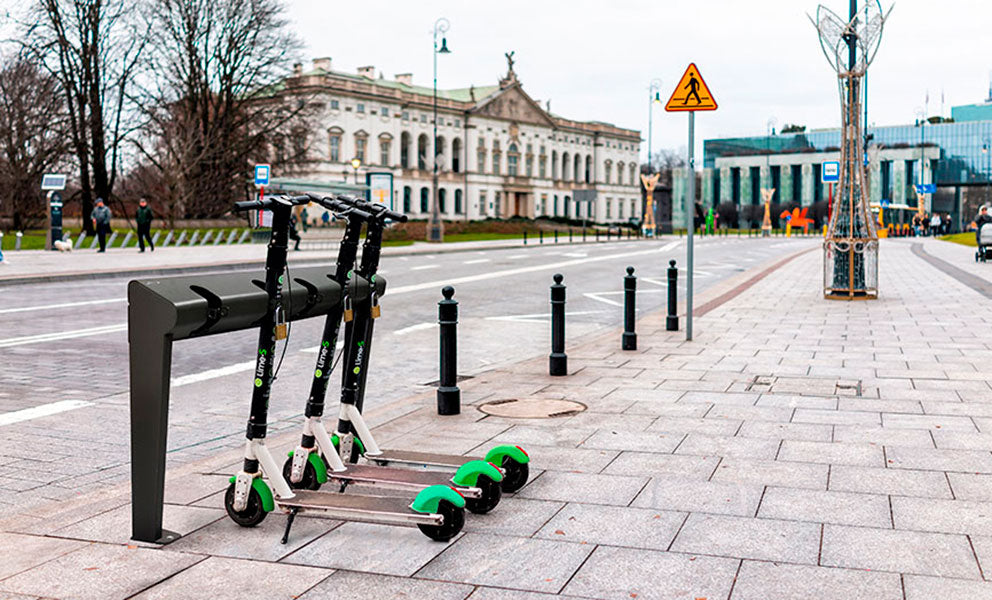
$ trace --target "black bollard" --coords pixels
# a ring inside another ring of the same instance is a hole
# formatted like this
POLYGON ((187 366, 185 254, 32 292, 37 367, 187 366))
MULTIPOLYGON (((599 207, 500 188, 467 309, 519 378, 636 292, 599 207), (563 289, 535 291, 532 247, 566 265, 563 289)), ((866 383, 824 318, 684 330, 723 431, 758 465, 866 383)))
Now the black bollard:
POLYGON ((543 245, 543 229, 541 230, 539 230, 539 244, 543 245))
POLYGON ((563 277, 560 273, 553 276, 554 283, 551 287, 551 309, 552 341, 552 351, 549 358, 549 375, 554 376, 567 376, 567 356, 565 352, 565 320, 566 286, 562 284, 563 277))
POLYGON ((599 242, 600 232, 598 228, 595 231, 595 241, 598 242, 599 242))
POLYGON ((637 338, 635 330, 636 290, 636 277, 634 274, 635 268, 629 265, 626 269, 627 274, 624 278, 624 331, 622 335, 622 350, 637 350, 637 338))
POLYGON ((526 229, 523 233, 523 244, 526 245, 527 245, 527 233, 526 229))
POLYGON ((439 387, 437 391, 437 410, 439 415, 456 415, 460 413, 460 390, 457 385, 457 330, 458 302, 452 299, 455 289, 449 285, 442 289, 443 300, 438 302, 438 318, 440 338, 440 376, 439 387))
POLYGON ((609 242, 611 237, 611 232, 612 228, 608 226, 606 233, 606 241, 609 242))
POLYGON ((573 232, 571 228, 570 227, 568 232, 569 234, 569 243, 572 243, 573 241, 573 232))
POLYGON ((586 242, 586 231, 585 227, 583 227, 582 234, 582 242, 586 242))
POLYGON ((557 244, 558 242, 558 231, 556 228, 554 231, 554 243, 557 244))
POLYGON ((677 331, 679 327, 679 321, 677 313, 677 287, 678 271, 675 260, 670 260, 669 267, 667 271, 668 279, 668 312, 666 322, 666 331, 677 331))

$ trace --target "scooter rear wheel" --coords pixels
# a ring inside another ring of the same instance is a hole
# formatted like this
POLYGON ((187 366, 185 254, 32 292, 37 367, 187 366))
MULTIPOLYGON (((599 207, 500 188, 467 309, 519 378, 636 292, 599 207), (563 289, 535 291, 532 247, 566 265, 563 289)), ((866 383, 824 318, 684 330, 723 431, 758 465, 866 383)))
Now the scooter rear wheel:
POLYGON ((512 493, 517 491, 527 483, 529 476, 529 463, 521 463, 508 456, 504 456, 501 466, 504 471, 504 478, 501 483, 502 491, 508 493, 512 493))
POLYGON ((500 483, 495 481, 487 475, 479 475, 475 487, 482 489, 482 497, 475 499, 466 498, 466 508, 474 514, 484 514, 489 512, 495 508, 499 503, 501 498, 501 490, 500 483))
POLYGON ((438 503, 437 513, 443 516, 443 523, 440 525, 432 525, 418 524, 418 528, 426 535, 433 540, 437 541, 446 542, 456 536, 461 530, 464 524, 464 508, 457 507, 450 502, 442 500, 438 503))
POLYGON ((243 527, 253 527, 259 524, 264 520, 268 513, 264 510, 261 499, 257 491, 253 488, 249 490, 248 503, 243 511, 235 511, 234 506, 235 484, 233 481, 229 486, 225 495, 225 507, 229 516, 234 522, 243 527))
POLYGON ((315 469, 309 461, 306 461, 302 477, 299 483, 295 483, 291 481, 292 465, 293 457, 288 457, 283 468, 283 476, 286 482, 290 485, 292 489, 313 490, 319 490, 322 484, 318 481, 315 469))

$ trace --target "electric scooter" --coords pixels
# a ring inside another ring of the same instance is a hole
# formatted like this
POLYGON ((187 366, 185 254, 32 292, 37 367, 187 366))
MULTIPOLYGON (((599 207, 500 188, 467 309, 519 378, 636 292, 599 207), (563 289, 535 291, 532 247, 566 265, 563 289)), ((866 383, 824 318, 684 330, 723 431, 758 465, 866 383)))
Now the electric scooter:
MULTIPOLYGON (((283 467, 283 476, 293 488, 316 490, 329 481, 339 485, 344 492, 351 483, 387 488, 419 490, 426 486, 437 484, 449 485, 465 498, 467 510, 477 513, 487 513, 500 502, 502 473, 493 465, 485 461, 475 460, 461 464, 453 477, 443 473, 419 472, 368 464, 346 464, 336 450, 332 440, 321 420, 330 373, 333 369, 331 362, 342 318, 349 323, 354 317, 354 304, 360 304, 371 295, 381 296, 385 288, 385 280, 381 277, 372 284, 360 277, 350 276, 354 268, 362 226, 366 223, 374 230, 376 220, 406 221, 406 216, 388 211, 373 214, 333 199, 313 196, 314 201, 335 212, 337 218, 345 221, 346 225, 339 251, 333 279, 346 291, 344 302, 327 314, 309 395, 306 405, 303 434, 299 446, 291 452, 283 467)), ((348 421, 355 406, 344 403, 340 406, 342 418, 348 421)), ((367 247, 363 258, 369 256, 367 247)))
MULTIPOLYGON (((467 461, 482 460, 499 467, 503 475, 500 485, 502 491, 508 493, 516 492, 528 481, 530 456, 518 445, 502 445, 491 448, 483 458, 422 452, 384 450, 379 447, 361 415, 366 384, 374 321, 380 312, 377 293, 373 293, 366 302, 355 306, 355 318, 346 324, 346 339, 353 340, 345 346, 343 380, 341 396, 342 412, 334 441, 342 457, 350 457, 353 462, 360 454, 370 463, 382 466, 404 466, 429 471, 433 470, 448 471, 460 469, 467 461)), ((369 222, 360 266, 353 275, 375 283, 380 258, 384 219, 377 219, 369 222)), ((381 214, 388 211, 383 204, 343 195, 334 197, 339 201, 360 210, 381 214)))
POLYGON ((225 507, 230 518, 241 526, 250 527, 261 523, 268 513, 278 507, 289 514, 282 542, 286 543, 292 523, 298 511, 318 511, 336 519, 399 525, 417 525, 423 533, 434 540, 446 541, 457 535, 463 526, 465 501, 455 490, 443 485, 432 485, 421 490, 411 503, 403 498, 315 491, 293 491, 265 444, 269 398, 275 374, 274 369, 276 341, 287 337, 282 302, 282 286, 287 268, 288 234, 292 207, 308 203, 312 200, 308 196, 271 198, 237 203, 236 210, 268 210, 272 212, 272 230, 267 252, 264 287, 268 298, 267 310, 260 323, 250 416, 247 427, 243 469, 231 479, 225 497, 225 507))

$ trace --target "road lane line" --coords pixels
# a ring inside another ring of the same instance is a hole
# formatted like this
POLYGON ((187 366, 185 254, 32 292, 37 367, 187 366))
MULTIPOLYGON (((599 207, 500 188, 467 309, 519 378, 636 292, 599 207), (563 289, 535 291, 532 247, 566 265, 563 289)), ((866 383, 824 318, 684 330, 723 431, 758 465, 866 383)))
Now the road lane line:
POLYGON ((4 339, 0 340, 0 348, 12 347, 17 346, 52 341, 61 341, 66 339, 70 339, 126 331, 127 327, 126 323, 120 323, 120 324, 61 332, 57 332, 28 336, 4 339))
MULTIPOLYGON (((550 312, 546 313, 539 313, 520 315, 512 315, 485 317, 485 320, 500 321, 523 322, 535 322, 542 323, 550 319, 550 312)), ((608 311, 600 310, 589 310, 587 311, 567 311, 565 316, 573 316, 604 313, 608 311)))
POLYGON ((439 268, 441 266, 437 264, 431 264, 429 265, 422 265, 410 268, 409 270, 411 271, 415 271, 431 269, 439 268))
POLYGON ((490 262, 490 259, 476 259, 474 260, 464 261, 463 264, 468 265, 484 263, 490 262))
POLYGON ((426 323, 421 323, 402 328, 393 332, 396 335, 403 335, 417 331, 422 330, 434 328, 438 324, 431 322, 424 322, 426 323))
POLYGON ((78 400, 64 400, 17 411, 0 413, 0 426, 9 425, 15 423, 53 415, 93 405, 95 403, 78 400))
POLYGON ((249 361, 188 375, 172 378, 171 387, 177 387, 199 382, 231 374, 254 370, 256 365, 254 361, 249 361))
POLYGON ((20 307, 16 308, 0 309, 0 314, 5 314, 44 310, 50 310, 83 306, 105 304, 121 302, 127 301, 123 296, 122 298, 117 298, 97 300, 83 301, 37 306, 20 307))

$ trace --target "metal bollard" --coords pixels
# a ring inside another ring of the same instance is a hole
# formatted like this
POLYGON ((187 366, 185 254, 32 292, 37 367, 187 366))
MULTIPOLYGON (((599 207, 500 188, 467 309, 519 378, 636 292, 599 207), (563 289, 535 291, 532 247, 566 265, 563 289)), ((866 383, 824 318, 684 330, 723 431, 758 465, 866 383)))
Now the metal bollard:
POLYGON ((539 244, 543 245, 543 229, 541 230, 539 230, 539 244))
POLYGON ((170 229, 167 234, 164 241, 161 246, 162 247, 168 247, 174 236, 174 230, 170 229))
POLYGON ((236 243, 239 244, 245 243, 249 239, 251 234, 251 230, 249 229, 245 229, 241 236, 238 239, 236 243))
POLYGON ((79 249, 81 246, 86 237, 86 232, 82 231, 77 239, 77 240, 74 246, 75 249, 79 249))
POLYGON ((610 242, 612 228, 608 226, 606 232, 606 241, 609 242, 610 242))
POLYGON ((586 242, 586 231, 585 227, 583 227, 582 234, 582 241, 583 243, 586 242))
POLYGON ((558 242, 558 231, 556 228, 554 231, 554 243, 557 244, 558 242))
POLYGON ((437 410, 439 415, 456 415, 460 413, 460 390, 457 385, 457 330, 458 302, 452 299, 455 289, 449 285, 442 289, 443 300, 438 302, 438 317, 440 341, 440 374, 439 387, 437 391, 437 410))
POLYGON ((552 349, 549 359, 549 375, 554 376, 562 376, 567 375, 567 356, 565 352, 565 320, 566 286, 562 284, 563 277, 560 273, 553 276, 554 283, 551 287, 551 307, 552 349))
POLYGON ((21 248, 22 240, 23 236, 23 232, 18 231, 15 235, 16 239, 15 240, 15 250, 20 250, 21 248))
POLYGON ((573 232, 571 228, 570 227, 568 232, 569 234, 569 243, 572 243, 573 241, 573 232))
POLYGON ((125 249, 128 245, 132 237, 133 233, 133 232, 129 230, 125 236, 123 241, 122 242, 120 247, 125 249))
POLYGON ((679 321, 677 313, 677 287, 678 271, 675 260, 670 260, 667 272, 668 278, 668 312, 666 320, 666 331, 677 331, 679 328, 679 321))
POLYGON ((112 248, 114 242, 117 237, 118 233, 119 232, 115 231, 111 233, 111 235, 106 244, 107 248, 112 248))
POLYGON ((526 245, 527 245, 527 233, 526 229, 523 233, 523 244, 526 245))
POLYGON ((637 350, 637 338, 635 330, 636 290, 636 277, 634 274, 635 268, 629 265, 626 269, 627 274, 624 278, 624 331, 622 335, 622 350, 637 350))
POLYGON ((599 242, 600 233, 598 227, 595 231, 595 241, 598 242, 599 242))

